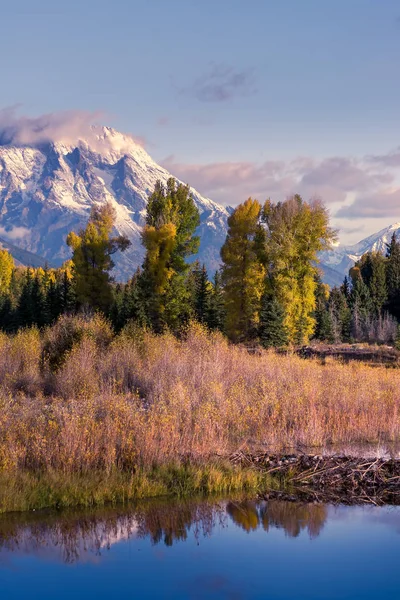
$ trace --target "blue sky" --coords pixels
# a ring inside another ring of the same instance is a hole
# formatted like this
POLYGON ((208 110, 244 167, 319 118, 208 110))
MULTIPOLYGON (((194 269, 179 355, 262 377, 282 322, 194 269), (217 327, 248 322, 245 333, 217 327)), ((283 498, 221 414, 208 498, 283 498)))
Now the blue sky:
POLYGON ((396 150, 400 143, 400 4, 398 0, 117 0, 70 0, 64 3, 47 0, 3 0, 1 7, 1 107, 20 105, 19 113, 31 116, 73 109, 104 113, 100 120, 143 139, 150 154, 180 177, 217 201, 234 205, 251 195, 278 200, 297 190, 308 196, 319 195, 328 204, 343 241, 350 242, 400 219, 400 154, 396 150))

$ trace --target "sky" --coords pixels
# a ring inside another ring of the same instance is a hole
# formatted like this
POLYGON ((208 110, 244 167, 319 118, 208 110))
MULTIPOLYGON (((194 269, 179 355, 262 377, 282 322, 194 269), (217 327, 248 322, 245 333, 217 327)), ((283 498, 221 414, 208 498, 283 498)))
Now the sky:
POLYGON ((400 219, 400 0, 70 0, 64 3, 53 0, 1 0, 0 103, 0 129, 14 109, 20 116, 81 115, 129 133, 142 142, 154 159, 203 194, 222 204, 235 206, 250 196, 278 201, 298 192, 306 199, 318 196, 325 202, 343 243, 352 243, 400 219))

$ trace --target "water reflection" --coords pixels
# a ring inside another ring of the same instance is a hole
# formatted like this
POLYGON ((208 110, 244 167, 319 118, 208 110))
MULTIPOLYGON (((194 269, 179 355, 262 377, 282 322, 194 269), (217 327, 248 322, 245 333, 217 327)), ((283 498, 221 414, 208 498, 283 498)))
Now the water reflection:
POLYGON ((318 536, 323 527, 327 517, 327 509, 326 505, 300 504, 288 502, 239 500, 218 502, 205 500, 177 502, 165 501, 143 503, 124 510, 106 509, 89 512, 70 511, 61 513, 32 513, 21 515, 3 515, 0 519, 0 557, 5 552, 16 552, 20 554, 35 554, 69 563, 80 561, 94 560, 101 555, 103 551, 122 541, 132 538, 149 538, 153 545, 160 544, 171 547, 175 542, 185 541, 190 531, 198 542, 201 538, 210 536, 216 527, 226 527, 230 516, 230 522, 248 532, 262 528, 266 533, 274 528, 283 529, 289 537, 297 537, 304 529, 312 539, 318 536))
POLYGON ((318 505, 271 500, 267 502, 241 498, 225 500, 212 500, 176 502, 161 501, 142 503, 130 508, 41 514, 7 515, 0 516, 0 581, 1 599, 66 600, 73 598, 93 598, 105 600, 124 597, 145 599, 161 598, 177 600, 258 600, 266 598, 280 600, 320 600, 324 598, 340 598, 344 600, 399 600, 400 576, 397 569, 400 527, 400 507, 375 507, 318 505))
POLYGON ((283 529, 289 537, 298 537, 302 530, 307 530, 309 537, 312 539, 319 535, 327 519, 327 506, 322 504, 304 504, 281 501, 259 502, 244 501, 239 503, 233 502, 228 503, 226 507, 227 512, 235 523, 246 531, 257 530, 260 526, 267 532, 272 528, 283 529))

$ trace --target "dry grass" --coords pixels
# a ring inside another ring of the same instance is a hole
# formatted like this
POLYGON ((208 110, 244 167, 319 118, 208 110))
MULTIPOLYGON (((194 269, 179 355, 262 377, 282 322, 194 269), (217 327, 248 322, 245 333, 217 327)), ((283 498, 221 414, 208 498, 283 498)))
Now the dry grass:
POLYGON ((221 335, 208 333, 198 325, 191 326, 181 341, 168 334, 159 336, 129 328, 113 340, 108 325, 98 318, 95 324, 66 322, 71 317, 64 317, 52 330, 42 335, 35 329, 23 331, 12 337, 0 336, 0 471, 8 476, 19 471, 34 473, 61 473, 64 477, 94 473, 137 472, 190 459, 191 464, 204 465, 216 454, 225 455, 247 441, 266 443, 275 449, 301 444, 308 446, 336 443, 388 441, 400 439, 400 371, 354 363, 346 365, 333 361, 324 366, 315 361, 265 352, 259 355, 249 354, 244 348, 229 345, 221 335), (76 327, 69 346, 57 338, 76 327))

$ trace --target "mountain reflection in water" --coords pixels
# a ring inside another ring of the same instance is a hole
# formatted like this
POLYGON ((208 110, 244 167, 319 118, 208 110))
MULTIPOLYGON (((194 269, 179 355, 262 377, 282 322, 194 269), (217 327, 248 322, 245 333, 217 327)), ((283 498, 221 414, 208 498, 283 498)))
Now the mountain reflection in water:
POLYGON ((318 536, 327 518, 327 509, 326 505, 305 504, 277 501, 257 501, 243 500, 216 502, 204 500, 175 502, 167 501, 143 503, 129 509, 105 509, 88 512, 70 511, 59 513, 32 513, 20 515, 3 515, 0 519, 0 564, 3 551, 56 557, 67 563, 86 560, 90 557, 101 556, 102 551, 110 548, 118 542, 132 538, 150 538, 152 544, 164 544, 169 547, 178 542, 186 540, 190 531, 198 541, 203 537, 211 536, 215 527, 226 527, 229 519, 239 527, 248 532, 261 528, 266 532, 274 528, 283 529, 289 537, 296 537, 305 529, 311 539, 318 536))
POLYGON ((329 600, 339 598, 343 600, 398 600, 400 596, 400 574, 398 568, 398 550, 400 546, 400 507, 353 506, 313 504, 273 500, 263 501, 235 497, 228 499, 215 499, 175 501, 160 500, 144 502, 124 508, 112 508, 87 511, 40 512, 0 515, 0 600, 65 600, 76 599, 117 600, 124 598, 188 600, 329 600))

